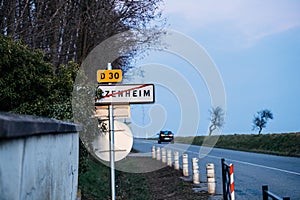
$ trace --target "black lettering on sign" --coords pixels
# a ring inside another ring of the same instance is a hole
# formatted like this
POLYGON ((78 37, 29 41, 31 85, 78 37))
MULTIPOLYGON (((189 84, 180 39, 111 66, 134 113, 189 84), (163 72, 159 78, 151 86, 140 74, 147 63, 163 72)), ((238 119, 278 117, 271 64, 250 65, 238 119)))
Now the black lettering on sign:
POLYGON ((114 72, 109 72, 109 79, 119 79, 120 75, 118 72, 112 73, 114 72))
POLYGON ((119 79, 120 76, 118 72, 117 71, 114 75, 114 77, 115 79, 119 79))
POLYGON ((119 91, 118 92, 118 97, 123 97, 123 92, 119 91))
POLYGON ((102 94, 103 97, 108 96, 110 91, 108 90, 104 91, 103 92, 103 96, 102 94))
POLYGON ((113 73, 111 71, 109 74, 109 79, 113 79, 113 73))
POLYGON ((144 96, 149 96, 150 98, 150 90, 144 90, 144 96))
POLYGON ((133 97, 137 97, 137 90, 133 90, 133 97))

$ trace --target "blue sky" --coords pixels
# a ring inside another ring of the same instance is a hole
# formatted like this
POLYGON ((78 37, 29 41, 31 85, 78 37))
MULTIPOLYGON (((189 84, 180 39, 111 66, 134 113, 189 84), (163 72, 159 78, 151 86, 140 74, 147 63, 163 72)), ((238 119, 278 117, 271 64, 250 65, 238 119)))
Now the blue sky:
MULTIPOLYGON (((242 133, 255 133, 251 130, 253 115, 261 109, 270 109, 274 115, 274 120, 269 121, 262 133, 300 132, 300 77, 300 0, 229 0, 225 1, 209 0, 187 0, 183 1, 165 0, 163 7, 165 16, 168 20, 169 28, 179 31, 192 39, 204 48, 215 64, 223 81, 226 95, 226 116, 223 134, 242 133)), ((205 82, 202 78, 194 74, 188 62, 165 52, 150 52, 148 56, 140 60, 137 65, 148 63, 159 63, 174 69, 184 76, 194 90, 199 106, 200 118, 198 123, 193 118, 188 120, 198 124, 197 134, 206 134, 209 123, 210 96, 205 82)), ((178 108, 178 98, 172 92, 168 92, 168 88, 161 87, 157 85, 156 103, 161 107, 159 111, 154 111, 152 116, 147 114, 153 105, 132 106, 132 121, 142 127, 149 127, 164 111, 165 121, 160 129, 170 129, 175 131, 180 128, 181 112, 178 108)), ((181 127, 187 130, 185 135, 192 135, 195 133, 189 133, 188 127, 181 127)))

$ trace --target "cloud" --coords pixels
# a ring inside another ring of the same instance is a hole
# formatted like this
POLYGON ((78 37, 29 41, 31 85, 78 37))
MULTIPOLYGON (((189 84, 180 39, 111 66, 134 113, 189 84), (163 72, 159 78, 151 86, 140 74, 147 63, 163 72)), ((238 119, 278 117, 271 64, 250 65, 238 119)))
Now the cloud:
POLYGON ((250 43, 254 42, 271 35, 286 31, 293 28, 300 26, 300 1, 296 0, 228 0, 224 1, 214 0, 187 0, 183 1, 169 0, 165 0, 165 15, 173 18, 177 18, 182 24, 182 26, 188 26, 192 29, 197 30, 205 30, 213 28, 217 31, 221 30, 231 34, 235 33, 234 37, 239 37, 250 43))

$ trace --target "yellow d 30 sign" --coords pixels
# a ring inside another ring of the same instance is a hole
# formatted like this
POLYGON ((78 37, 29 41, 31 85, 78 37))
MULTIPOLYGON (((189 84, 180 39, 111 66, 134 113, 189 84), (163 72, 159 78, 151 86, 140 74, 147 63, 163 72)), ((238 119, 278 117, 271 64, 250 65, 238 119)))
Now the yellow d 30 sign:
POLYGON ((117 69, 115 70, 98 70, 97 73, 97 81, 100 83, 104 83, 121 82, 122 80, 122 70, 117 69))

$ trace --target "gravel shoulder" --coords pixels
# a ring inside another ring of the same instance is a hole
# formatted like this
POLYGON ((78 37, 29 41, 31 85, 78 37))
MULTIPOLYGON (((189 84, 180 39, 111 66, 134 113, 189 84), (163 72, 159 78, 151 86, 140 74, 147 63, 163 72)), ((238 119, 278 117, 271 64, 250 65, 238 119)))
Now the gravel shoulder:
POLYGON ((147 184, 151 198, 157 200, 170 200, 174 199, 178 200, 182 199, 183 200, 192 200, 196 199, 205 200, 210 199, 210 195, 208 193, 206 188, 202 188, 202 189, 198 187, 199 191, 195 192, 193 189, 194 185, 193 185, 192 181, 187 181, 183 180, 182 170, 176 170, 164 164, 160 161, 155 160, 150 157, 134 157, 135 163, 140 163, 138 167, 142 168, 148 166, 146 167, 153 166, 156 170, 149 172, 141 174, 145 177, 145 184, 147 184))
POLYGON ((145 174, 146 179, 150 190, 151 190, 152 199, 169 199, 167 200, 176 199, 190 199, 190 200, 194 199, 198 199, 205 200, 210 199, 210 195, 205 191, 204 190, 197 192, 194 191, 192 182, 188 182, 181 179, 182 175, 180 171, 174 170, 173 168, 169 167, 165 167, 161 169, 156 171, 145 174))

